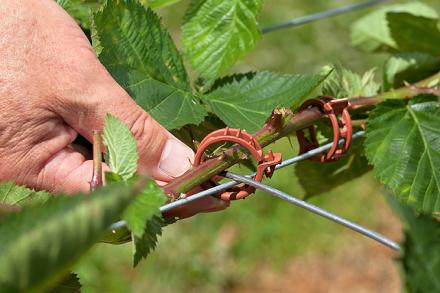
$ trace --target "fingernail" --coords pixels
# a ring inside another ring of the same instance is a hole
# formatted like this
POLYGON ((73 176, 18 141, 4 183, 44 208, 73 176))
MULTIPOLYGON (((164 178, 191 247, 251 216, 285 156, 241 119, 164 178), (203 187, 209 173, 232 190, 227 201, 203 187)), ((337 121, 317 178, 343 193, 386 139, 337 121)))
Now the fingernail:
POLYGON ((170 138, 166 142, 162 152, 158 167, 161 173, 171 179, 180 176, 184 173, 189 169, 190 169, 194 160, 194 154, 192 150, 187 146, 175 138, 170 138))

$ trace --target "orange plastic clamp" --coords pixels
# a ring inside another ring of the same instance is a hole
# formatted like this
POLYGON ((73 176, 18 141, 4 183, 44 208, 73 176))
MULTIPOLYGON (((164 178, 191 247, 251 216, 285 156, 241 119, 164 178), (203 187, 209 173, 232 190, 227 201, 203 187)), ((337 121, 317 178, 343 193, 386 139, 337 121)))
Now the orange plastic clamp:
MULTIPOLYGON (((319 156, 312 157, 311 160, 319 160, 322 162, 328 162, 337 160, 347 152, 350 146, 352 138, 352 128, 351 119, 348 111, 349 101, 346 99, 337 99, 325 96, 318 99, 314 99, 308 100, 300 107, 300 111, 313 107, 318 107, 330 120, 333 130, 333 144, 330 150, 319 156), (339 148, 339 140, 344 139, 343 145, 339 148), (342 117, 339 120, 338 116, 342 117)), ((297 136, 300 147, 300 154, 304 153, 320 146, 316 137, 316 130, 314 125, 297 131, 297 136), (304 131, 309 130, 309 138, 306 138, 304 131)))
MULTIPOLYGON (((213 144, 223 142, 233 142, 243 147, 251 154, 254 159, 258 163, 256 175, 254 176, 254 180, 261 182, 263 175, 271 177, 275 169, 275 166, 281 162, 281 154, 269 151, 267 155, 263 155, 263 151, 257 140, 251 135, 239 129, 229 128, 225 128, 213 132, 204 138, 198 147, 194 162, 194 166, 200 165, 205 159, 204 154, 208 147, 213 144)), ((255 192, 255 188, 245 184, 239 184, 231 189, 229 189, 220 194, 219 197, 224 200, 231 200, 242 199, 255 192)), ((209 188, 223 178, 219 176, 215 176, 210 182, 201 186, 205 188, 209 188)))
POLYGON ((195 157, 194 161, 194 165, 197 166, 202 162, 203 156, 208 147, 213 144, 221 142, 233 142, 238 144, 247 149, 253 157, 259 163, 263 161, 263 151, 259 143, 249 134, 245 132, 240 129, 230 128, 226 128, 217 130, 211 133, 202 140, 198 147, 195 157))

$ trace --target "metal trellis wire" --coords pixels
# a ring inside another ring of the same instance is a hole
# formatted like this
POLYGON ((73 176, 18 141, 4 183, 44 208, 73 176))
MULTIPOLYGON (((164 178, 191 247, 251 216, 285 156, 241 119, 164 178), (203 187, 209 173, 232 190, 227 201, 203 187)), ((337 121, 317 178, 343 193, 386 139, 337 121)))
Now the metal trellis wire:
MULTIPOLYGON (((395 250, 400 250, 399 244, 373 231, 334 214, 286 193, 251 179, 256 174, 250 174, 246 176, 239 175, 229 172, 225 172, 223 175, 227 178, 233 180, 214 187, 180 199, 162 206, 160 209, 161 213, 166 212, 178 207, 183 206, 207 196, 216 194, 232 187, 239 183, 243 183, 248 184, 269 194, 328 219, 366 236, 395 250)), ((333 143, 329 143, 305 153, 286 160, 276 166, 275 169, 280 169, 307 159, 317 155, 331 148, 333 143)), ((126 227, 126 221, 120 221, 110 225, 110 230, 116 230, 126 227)), ((359 131, 352 135, 354 140, 364 135, 364 131, 359 131)))
POLYGON ((348 220, 324 210, 316 206, 299 199, 277 189, 272 187, 253 180, 244 176, 238 175, 230 172, 226 172, 225 177, 233 180, 237 182, 248 184, 269 194, 276 197, 302 208, 335 222, 355 231, 370 238, 379 242, 397 251, 400 251, 400 246, 395 242, 377 233, 358 224, 352 222, 348 220))
POLYGON ((282 29, 298 26, 312 22, 322 19, 343 14, 362 9, 385 2, 386 0, 372 0, 363 2, 349 5, 330 10, 308 15, 297 18, 281 23, 262 28, 261 31, 264 34, 268 33, 282 29))

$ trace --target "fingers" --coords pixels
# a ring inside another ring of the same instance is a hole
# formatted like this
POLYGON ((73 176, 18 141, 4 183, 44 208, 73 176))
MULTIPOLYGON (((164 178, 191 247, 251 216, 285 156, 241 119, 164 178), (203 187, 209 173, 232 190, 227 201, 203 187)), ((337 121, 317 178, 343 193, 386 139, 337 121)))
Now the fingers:
MULTIPOLYGON (((52 192, 61 192, 70 194, 77 192, 88 192, 90 188, 90 183, 93 173, 93 161, 85 158, 89 156, 86 151, 80 152, 78 146, 72 144, 78 134, 70 127, 66 125, 61 121, 53 121, 45 123, 41 129, 46 131, 44 138, 40 138, 38 142, 29 150, 27 155, 25 155, 27 166, 21 166, 26 175, 21 183, 34 188, 45 190, 52 192), (47 130, 52 129, 52 131, 47 130)), ((109 172, 109 169, 104 163, 102 169, 109 172)), ((37 130, 32 131, 38 134, 37 130)))
POLYGON ((91 142, 94 130, 102 130, 105 116, 108 112, 117 117, 127 124, 137 140, 137 146, 140 157, 139 170, 145 170, 148 174, 156 179, 168 182, 181 175, 189 169, 192 165, 194 154, 192 150, 172 135, 134 102, 131 98, 111 77, 102 66, 95 75, 88 90, 57 105, 54 110, 75 130, 91 142))
MULTIPOLYGON (((102 130, 106 113, 110 113, 119 118, 127 124, 136 138, 140 158, 139 169, 143 170, 156 179, 168 182, 181 175, 190 168, 194 155, 191 149, 178 140, 140 108, 114 80, 100 63, 87 39, 73 19, 51 0, 11 1, 0 6, 1 24, 3 38, 0 42, 0 62, 3 66, 0 72, 1 93, 0 122, 1 131, 0 140, 2 166, 0 166, 0 179, 15 181, 33 188, 72 193, 78 191, 88 191, 93 172, 92 161, 86 159, 84 154, 71 146, 78 133, 92 142, 93 130, 102 130)), ((206 199, 182 210, 185 216, 204 210, 215 210, 223 207, 224 203, 214 199, 206 199)))
POLYGON ((53 192, 61 192, 69 194, 77 192, 88 192, 90 189, 90 182, 92 178, 93 170, 93 161, 85 159, 83 155, 77 152, 71 147, 67 146, 58 152, 49 160, 40 173, 40 188, 53 192))

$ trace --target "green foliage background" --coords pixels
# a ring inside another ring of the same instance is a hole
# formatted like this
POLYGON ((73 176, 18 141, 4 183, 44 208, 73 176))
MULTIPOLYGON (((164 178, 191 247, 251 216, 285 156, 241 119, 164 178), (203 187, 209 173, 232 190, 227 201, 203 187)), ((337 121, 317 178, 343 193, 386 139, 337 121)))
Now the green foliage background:
MULTIPOLYGON (((131 243, 118 246, 98 244, 75 270, 80 276, 84 292, 221 292, 241 285, 255 269, 262 266, 281 271, 289 260, 298 255, 314 251, 329 252, 344 249, 344 238, 347 234, 359 241, 370 241, 334 224, 260 193, 244 201, 236 202, 227 210, 220 213, 200 215, 165 228, 158 249, 134 270, 131 261, 131 243), (227 233, 235 234, 229 242, 224 239, 227 233)), ((338 61, 355 72, 363 72, 371 68, 371 64, 382 65, 386 55, 371 55, 360 52, 350 46, 349 25, 368 11, 364 10, 296 28, 288 29, 265 35, 257 43, 256 49, 234 67, 230 72, 244 72, 254 70, 270 70, 285 73, 316 73, 323 65, 338 61)), ((368 173, 360 178, 313 199, 312 202, 374 229, 378 229, 384 221, 376 211, 386 208, 379 183, 368 173)), ((296 0, 267 0, 264 5, 259 20, 262 26, 357 1, 296 0)), ((174 39, 179 40, 178 29, 188 1, 183 1, 175 5, 159 11, 170 30, 174 39)), ((285 191, 298 195, 304 195, 291 167, 274 174, 271 184, 285 191)), ((281 150, 286 157, 297 153, 296 146, 292 149, 288 141, 284 140, 276 144, 275 149, 281 150)), ((440 11, 440 4, 435 0, 424 1, 440 11)), ((391 1, 396 4, 406 1, 391 1)))

